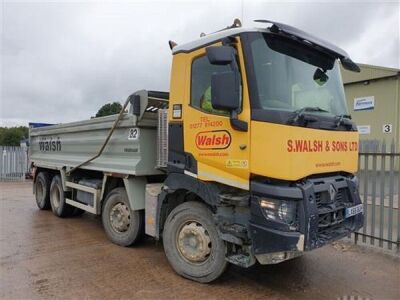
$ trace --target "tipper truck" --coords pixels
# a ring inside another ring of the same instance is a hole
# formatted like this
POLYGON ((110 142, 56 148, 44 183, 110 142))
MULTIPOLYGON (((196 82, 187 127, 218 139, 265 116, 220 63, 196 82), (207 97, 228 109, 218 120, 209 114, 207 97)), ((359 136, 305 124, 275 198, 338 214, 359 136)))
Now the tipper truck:
POLYGON ((261 28, 244 29, 237 19, 233 25, 180 46, 170 40, 173 59, 169 92, 140 90, 129 96, 119 114, 82 121, 30 129, 30 158, 34 175, 33 188, 39 209, 51 209, 55 215, 62 218, 87 212, 101 216, 106 235, 114 243, 124 246, 134 245, 145 235, 162 240, 167 259, 175 271, 182 276, 198 282, 210 282, 218 278, 229 264, 249 267, 255 264, 274 264, 300 256, 304 252, 318 248, 360 229, 363 224, 363 208, 359 195, 356 173, 358 166, 358 130, 348 114, 339 66, 359 73, 359 68, 344 50, 289 25, 266 20, 258 20, 261 28))

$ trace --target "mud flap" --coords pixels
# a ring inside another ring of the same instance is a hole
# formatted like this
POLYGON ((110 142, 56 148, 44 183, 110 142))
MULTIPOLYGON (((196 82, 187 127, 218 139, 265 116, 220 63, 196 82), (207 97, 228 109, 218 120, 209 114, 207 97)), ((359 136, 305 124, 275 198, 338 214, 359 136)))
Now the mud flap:
POLYGON ((145 177, 129 177, 123 179, 126 190, 128 197, 131 209, 134 210, 141 210, 145 208, 145 192, 147 181, 145 177))

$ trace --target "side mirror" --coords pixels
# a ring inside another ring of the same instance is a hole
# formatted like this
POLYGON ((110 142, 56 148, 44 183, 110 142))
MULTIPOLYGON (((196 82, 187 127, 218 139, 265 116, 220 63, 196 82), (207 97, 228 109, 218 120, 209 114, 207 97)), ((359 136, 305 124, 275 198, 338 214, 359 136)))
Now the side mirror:
POLYGON ((227 71, 219 73, 213 73, 211 79, 211 101, 213 109, 226 110, 231 112, 240 109, 240 90, 238 76, 234 71, 227 71))
POLYGON ((240 74, 236 59, 235 48, 228 46, 213 46, 205 48, 210 63, 216 65, 230 65, 230 71, 213 73, 211 79, 211 103, 213 108, 230 112, 230 123, 233 128, 240 131, 248 131, 248 126, 247 122, 238 119, 238 111, 240 107, 240 74))
POLYGON ((235 49, 229 46, 212 46, 206 48, 206 52, 208 59, 211 64, 218 65, 226 65, 230 64, 234 61, 235 57, 235 49))

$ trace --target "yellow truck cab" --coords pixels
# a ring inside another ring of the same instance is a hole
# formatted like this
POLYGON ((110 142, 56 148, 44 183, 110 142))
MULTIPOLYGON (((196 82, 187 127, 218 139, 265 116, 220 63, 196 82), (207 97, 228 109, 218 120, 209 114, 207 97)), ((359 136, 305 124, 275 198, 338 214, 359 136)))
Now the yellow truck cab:
POLYGON ((263 28, 244 29, 237 20, 233 26, 182 45, 170 42, 173 58, 169 93, 141 90, 128 97, 119 115, 30 129, 30 158, 34 171, 34 191, 39 209, 51 209, 57 217, 67 217, 85 212, 101 215, 104 229, 108 238, 118 245, 129 246, 139 241, 144 234, 162 240, 167 258, 176 272, 184 277, 200 282, 211 282, 223 273, 228 263, 249 267, 256 263, 273 264, 292 258, 358 231, 363 224, 363 214, 356 175, 358 160, 358 132, 347 111, 339 65, 354 72, 360 69, 342 49, 290 26, 260 19, 263 28))
POLYGON ((212 207, 216 207, 214 212, 220 236, 233 246, 229 247, 226 256, 228 261, 245 266, 253 265, 256 258, 261 264, 275 263, 291 258, 345 236, 361 227, 363 223, 357 180, 354 175, 358 166, 358 132, 348 113, 339 68, 339 60, 346 69, 359 72, 358 66, 351 61, 347 53, 337 47, 290 26, 274 22, 259 20, 273 25, 267 28, 246 29, 236 26, 202 37, 194 42, 174 47, 169 106, 169 147, 167 187, 171 191, 183 190, 197 195, 212 207), (204 96, 210 88, 213 111, 203 109, 204 96))

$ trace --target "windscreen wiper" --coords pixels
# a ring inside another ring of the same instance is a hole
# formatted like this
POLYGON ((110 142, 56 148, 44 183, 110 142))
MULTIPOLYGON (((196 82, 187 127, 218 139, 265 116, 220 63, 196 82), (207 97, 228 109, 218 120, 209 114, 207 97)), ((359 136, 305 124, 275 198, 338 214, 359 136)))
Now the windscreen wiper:
POLYGON ((316 117, 303 114, 306 112, 329 112, 319 107, 304 107, 300 109, 293 112, 294 113, 294 117, 293 117, 287 122, 290 124, 296 123, 301 119, 308 123, 309 122, 316 122, 318 119, 316 117))
POLYGON ((340 114, 342 115, 337 115, 336 118, 337 118, 336 127, 343 125, 347 128, 352 128, 353 125, 351 121, 351 116, 346 114, 340 114))

